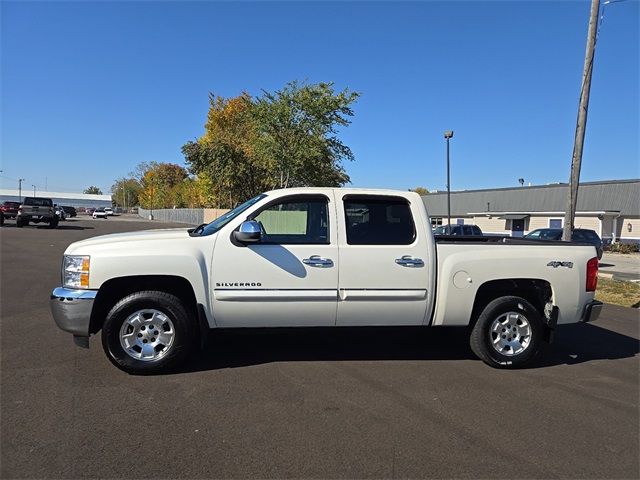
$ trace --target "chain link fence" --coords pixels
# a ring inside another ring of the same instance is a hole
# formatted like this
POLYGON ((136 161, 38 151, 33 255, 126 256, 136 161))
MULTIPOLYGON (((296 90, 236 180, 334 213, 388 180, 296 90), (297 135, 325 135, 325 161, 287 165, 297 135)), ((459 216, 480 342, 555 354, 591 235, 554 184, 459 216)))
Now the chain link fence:
POLYGON ((171 222, 188 224, 193 225, 199 225, 204 223, 204 217, 205 213, 204 209, 161 209, 147 210, 139 207, 138 212, 139 216, 146 219, 150 219, 150 215, 153 215, 153 219, 164 222, 171 222))

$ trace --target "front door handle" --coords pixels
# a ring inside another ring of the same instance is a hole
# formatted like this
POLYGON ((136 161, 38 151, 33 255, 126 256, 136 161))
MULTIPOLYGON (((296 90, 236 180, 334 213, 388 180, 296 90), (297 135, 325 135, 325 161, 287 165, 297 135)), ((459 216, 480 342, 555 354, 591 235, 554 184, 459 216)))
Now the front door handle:
POLYGON ((400 258, 394 260, 396 261, 394 262, 402 266, 411 267, 420 267, 424 266, 424 264, 423 260, 419 258, 415 258, 409 255, 405 255, 400 258))
POLYGON ((303 263, 310 266, 324 268, 332 267, 334 262, 330 259, 324 258, 317 255, 313 255, 309 258, 303 259, 303 263))

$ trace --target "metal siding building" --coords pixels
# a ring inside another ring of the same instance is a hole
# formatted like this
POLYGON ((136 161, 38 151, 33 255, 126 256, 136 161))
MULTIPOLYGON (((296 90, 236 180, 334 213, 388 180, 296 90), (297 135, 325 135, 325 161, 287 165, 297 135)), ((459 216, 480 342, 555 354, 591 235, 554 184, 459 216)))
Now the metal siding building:
MULTIPOLYGON (((111 195, 101 195, 77 193, 39 191, 38 191, 36 191, 36 197, 51 198, 54 204, 77 207, 110 207, 112 204, 111 195)), ((9 201, 21 202, 24 197, 33 196, 31 189, 24 188, 22 192, 12 189, 0 189, 0 202, 9 201)))
MULTIPOLYGON (((478 225, 488 234, 507 234, 518 236, 538 228, 562 226, 568 193, 568 184, 553 184, 553 185, 458 191, 451 192, 451 211, 452 223, 472 223, 478 225)), ((640 179, 580 183, 578 194, 575 227, 594 229, 604 240, 640 242, 640 179)), ((447 210, 447 191, 430 193, 422 197, 434 225, 442 223, 446 224, 447 210)))

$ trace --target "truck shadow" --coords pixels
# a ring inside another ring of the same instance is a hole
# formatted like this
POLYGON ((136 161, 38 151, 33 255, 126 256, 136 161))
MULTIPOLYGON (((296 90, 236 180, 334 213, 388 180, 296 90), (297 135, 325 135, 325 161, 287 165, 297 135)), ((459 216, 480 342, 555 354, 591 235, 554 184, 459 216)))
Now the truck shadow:
MULTIPOLYGON (((182 366, 177 373, 203 371, 250 366, 276 362, 322 361, 439 360, 477 360, 468 345, 468 330, 464 328, 427 329, 410 327, 396 328, 385 328, 297 329, 281 329, 277 331, 217 331, 209 335, 207 348, 182 366)), ((637 339, 590 324, 574 324, 561 327, 552 346, 545 345, 538 359, 528 368, 539 368, 560 365, 572 365, 595 360, 609 360, 634 357, 640 353, 640 343, 637 339)))

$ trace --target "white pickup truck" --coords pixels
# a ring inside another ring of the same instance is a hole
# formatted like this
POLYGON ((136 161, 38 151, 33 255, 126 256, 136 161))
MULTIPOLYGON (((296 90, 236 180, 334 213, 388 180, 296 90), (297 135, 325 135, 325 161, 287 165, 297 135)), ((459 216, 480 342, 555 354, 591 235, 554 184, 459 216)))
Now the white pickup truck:
POLYGON ((303 188, 272 191, 255 197, 208 224, 192 229, 156 230, 101 236, 70 244, 64 255, 61 286, 51 293, 52 315, 60 328, 73 334, 77 344, 88 348, 90 335, 102 331, 102 345, 110 361, 129 373, 155 373, 174 367, 205 339, 210 329, 249 327, 431 326, 469 326, 471 347, 478 357, 493 367, 519 367, 530 361, 559 324, 595 321, 603 304, 594 300, 599 262, 593 245, 558 242, 545 242, 497 237, 434 237, 425 205, 417 193, 383 190, 303 188))

